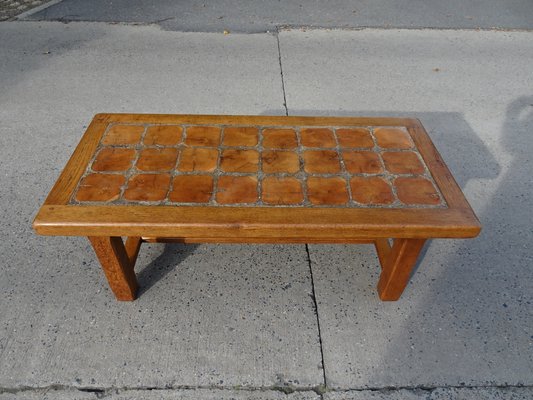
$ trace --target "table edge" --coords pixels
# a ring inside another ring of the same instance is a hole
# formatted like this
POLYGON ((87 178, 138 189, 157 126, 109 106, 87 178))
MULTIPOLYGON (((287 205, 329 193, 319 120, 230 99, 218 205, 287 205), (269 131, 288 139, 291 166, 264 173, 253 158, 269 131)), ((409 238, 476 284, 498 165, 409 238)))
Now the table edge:
POLYGON ((141 206, 42 206, 32 225, 37 233, 44 235, 84 236, 89 235, 120 236, 203 237, 222 237, 226 236, 243 237, 343 237, 347 238, 394 237, 452 237, 461 238, 474 237, 479 234, 481 227, 475 215, 469 209, 374 209, 302 208, 230 207, 221 208, 207 207, 141 206))

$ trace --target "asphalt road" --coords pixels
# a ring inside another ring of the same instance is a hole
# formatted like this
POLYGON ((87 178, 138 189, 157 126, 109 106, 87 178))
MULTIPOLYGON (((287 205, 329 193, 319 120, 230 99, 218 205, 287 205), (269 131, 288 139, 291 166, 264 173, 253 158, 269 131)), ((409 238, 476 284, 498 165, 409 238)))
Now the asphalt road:
POLYGON ((533 28, 533 2, 529 0, 474 0, 470 1, 456 0, 443 1, 435 0, 340 0, 325 1, 311 0, 221 0, 187 1, 161 0, 148 2, 143 0, 64 0, 27 18, 35 20, 123 22, 150 24, 157 24, 168 30, 202 32, 220 32, 224 30, 247 33, 273 31, 282 26, 297 27, 341 28, 346 29, 366 27, 397 28, 435 28, 448 29, 452 28, 471 29, 479 28, 520 29, 528 30, 533 28))

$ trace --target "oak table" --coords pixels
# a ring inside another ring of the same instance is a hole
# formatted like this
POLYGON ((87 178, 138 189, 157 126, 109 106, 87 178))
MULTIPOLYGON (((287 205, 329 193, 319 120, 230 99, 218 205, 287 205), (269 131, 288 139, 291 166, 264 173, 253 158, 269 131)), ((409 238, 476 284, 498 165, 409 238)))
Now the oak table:
POLYGON ((378 285, 381 300, 396 300, 401 296, 425 241, 430 238, 474 238, 480 231, 480 224, 460 189, 419 121, 415 119, 394 118, 240 116, 112 114, 98 114, 94 118, 35 219, 34 227, 38 234, 88 236, 105 273, 110 286, 118 300, 135 300, 137 287, 134 266, 142 242, 225 243, 374 243, 382 269, 378 285))

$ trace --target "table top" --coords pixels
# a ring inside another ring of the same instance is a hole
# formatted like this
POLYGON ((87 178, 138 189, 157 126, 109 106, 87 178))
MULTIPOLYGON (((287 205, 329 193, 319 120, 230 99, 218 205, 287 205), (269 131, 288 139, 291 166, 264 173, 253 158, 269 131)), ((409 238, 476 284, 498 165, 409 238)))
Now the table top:
POLYGON ((116 114, 97 114, 33 223, 38 233, 69 235, 90 234, 160 236, 231 237, 275 237, 273 230, 285 226, 283 234, 310 236, 338 238, 384 237, 395 232, 395 237, 470 237, 479 233, 479 223, 459 188, 418 120, 394 118, 231 116, 116 114))

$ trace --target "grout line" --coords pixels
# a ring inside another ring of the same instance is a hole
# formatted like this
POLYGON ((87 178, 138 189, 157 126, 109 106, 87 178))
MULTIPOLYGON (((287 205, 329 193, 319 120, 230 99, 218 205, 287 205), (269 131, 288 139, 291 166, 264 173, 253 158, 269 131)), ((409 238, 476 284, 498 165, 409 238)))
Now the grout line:
POLYGON ((323 385, 324 389, 327 389, 326 367, 325 365, 323 344, 321 328, 317 301, 315 289, 314 279, 310 254, 309 249, 309 244, 305 244, 305 247, 307 255, 307 259, 310 273, 312 290, 312 296, 316 317, 318 332, 319 341, 321 357, 323 376, 323 385))
POLYGON ((282 65, 282 61, 280 45, 279 34, 279 29, 277 29, 276 38, 277 42, 278 54, 278 58, 280 69, 281 80, 283 96, 283 105, 285 109, 285 113, 287 117, 289 115, 288 110, 285 87, 283 71, 282 65))

